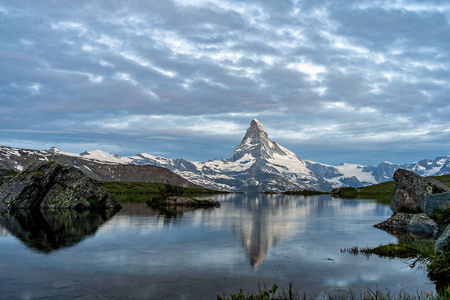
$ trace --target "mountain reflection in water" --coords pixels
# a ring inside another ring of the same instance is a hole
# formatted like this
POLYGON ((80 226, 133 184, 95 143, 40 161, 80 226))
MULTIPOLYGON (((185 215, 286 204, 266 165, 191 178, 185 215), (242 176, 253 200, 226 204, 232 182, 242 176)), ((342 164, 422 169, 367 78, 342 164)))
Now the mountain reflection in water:
POLYGON ((397 238, 372 226, 389 218, 392 213, 388 205, 369 200, 335 199, 328 195, 304 197, 300 196, 248 194, 209 195, 222 203, 221 208, 192 210, 154 211, 142 203, 121 203, 124 208, 109 220, 109 216, 71 214, 0 215, 0 256, 8 258, 0 261, 0 289, 5 299, 69 299, 73 298, 142 299, 215 299, 218 293, 230 295, 242 288, 244 292, 255 291, 259 283, 270 287, 276 282, 281 288, 292 282, 297 289, 310 295, 347 295, 350 290, 357 295, 370 289, 388 288, 393 295, 403 291, 413 295, 418 290, 433 291, 435 287, 427 278, 424 270, 412 269, 402 260, 341 254, 340 249, 356 246, 363 247, 397 242, 397 238))

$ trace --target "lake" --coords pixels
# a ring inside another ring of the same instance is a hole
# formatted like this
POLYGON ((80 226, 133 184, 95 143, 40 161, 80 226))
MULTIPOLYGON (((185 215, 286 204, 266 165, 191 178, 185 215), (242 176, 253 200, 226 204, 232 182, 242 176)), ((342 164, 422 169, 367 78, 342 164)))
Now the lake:
POLYGON ((302 197, 298 196, 247 194, 212 195, 223 204, 220 209, 198 210, 162 214, 138 203, 123 203, 123 209, 113 216, 68 212, 61 214, 0 214, 0 294, 2 299, 214 299, 218 293, 228 296, 242 288, 245 293, 255 291, 259 283, 270 287, 275 283, 286 288, 291 281, 297 290, 308 295, 346 295, 352 290, 356 296, 365 291, 388 288, 392 295, 402 291, 415 295, 418 290, 434 292, 436 287, 429 281, 423 268, 410 268, 408 261, 341 253, 341 249, 355 246, 364 247, 397 242, 397 238, 372 226, 392 216, 389 206, 372 200, 337 199, 327 195, 302 197))

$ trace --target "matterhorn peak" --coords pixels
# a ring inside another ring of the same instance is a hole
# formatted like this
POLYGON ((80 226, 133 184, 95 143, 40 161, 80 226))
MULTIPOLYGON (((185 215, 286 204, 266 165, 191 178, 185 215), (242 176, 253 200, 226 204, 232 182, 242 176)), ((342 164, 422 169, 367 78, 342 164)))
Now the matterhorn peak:
POLYGON ((267 158, 272 157, 275 152, 282 155, 286 155, 282 149, 275 143, 270 140, 266 131, 262 124, 256 119, 253 119, 241 143, 235 150, 234 156, 231 160, 235 161, 239 160, 247 154, 251 155, 254 158, 260 158, 262 157, 267 158))
POLYGON ((250 128, 255 128, 255 127, 259 129, 260 130, 265 132, 265 128, 263 126, 257 119, 254 119, 251 121, 250 128))

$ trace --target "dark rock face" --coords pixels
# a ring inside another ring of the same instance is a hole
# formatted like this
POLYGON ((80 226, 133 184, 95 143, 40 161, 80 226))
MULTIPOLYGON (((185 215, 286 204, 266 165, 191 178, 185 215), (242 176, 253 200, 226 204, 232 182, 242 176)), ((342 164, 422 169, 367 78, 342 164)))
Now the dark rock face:
POLYGON ((418 214, 404 213, 398 213, 387 220, 378 224, 374 225, 375 227, 386 230, 401 230, 408 231, 412 233, 419 234, 426 236, 437 236, 441 231, 440 227, 435 221, 423 213, 418 214))
POLYGON ((421 211, 421 204, 426 196, 438 193, 450 192, 450 188, 449 188, 437 180, 430 178, 425 178, 415 174, 413 172, 402 169, 398 169, 395 173, 393 177, 397 184, 391 204, 391 208, 394 213, 402 210, 406 210, 412 212, 417 212, 421 211))
POLYGON ((97 181, 89 178, 76 168, 72 167, 63 166, 53 162, 36 162, 24 171, 19 174, 10 181, 0 187, 0 209, 6 210, 25 209, 37 210, 40 209, 74 209, 79 211, 90 210, 99 210, 118 211, 121 207, 113 197, 99 186, 97 181))
POLYGON ((11 180, 13 177, 14 176, 10 175, 11 171, 7 170, 1 170, 0 168, 0 186, 4 183, 5 183, 11 180))
POLYGON ((448 193, 441 193, 429 195, 425 196, 423 200, 419 202, 419 204, 423 212, 430 216, 431 216, 436 212, 442 210, 450 209, 450 192, 446 192, 448 193))
POLYGON ((447 227, 439 238, 436 242, 435 244, 435 248, 436 252, 440 252, 444 249, 446 248, 450 248, 450 226, 447 226, 447 227))

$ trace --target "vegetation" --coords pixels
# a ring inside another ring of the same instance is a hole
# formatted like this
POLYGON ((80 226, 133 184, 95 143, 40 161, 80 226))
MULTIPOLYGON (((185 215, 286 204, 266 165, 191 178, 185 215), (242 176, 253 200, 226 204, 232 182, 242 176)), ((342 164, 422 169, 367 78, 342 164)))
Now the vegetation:
POLYGON ((296 195, 311 196, 316 195, 329 194, 325 192, 324 192, 309 190, 301 190, 297 191, 286 191, 282 192, 282 194, 289 195, 296 195))
POLYGON ((370 289, 366 292, 358 297, 352 292, 350 292, 346 295, 342 296, 324 295, 319 296, 307 297, 305 293, 301 294, 295 289, 290 282, 289 288, 278 291, 278 287, 275 283, 271 289, 263 288, 259 285, 256 293, 245 294, 241 288, 237 294, 232 294, 228 297, 217 295, 217 300, 304 300, 311 299, 317 300, 321 299, 340 300, 353 299, 376 300, 412 300, 416 299, 433 300, 449 299, 449 292, 444 292, 439 295, 436 295, 418 291, 416 296, 409 295, 401 291, 398 295, 391 295, 390 290, 382 290, 378 289, 374 291, 370 289))
POLYGON ((443 210, 435 211, 432 217, 437 222, 441 224, 449 224, 450 222, 450 208, 443 210))
POLYGON ((438 290, 441 294, 444 293, 450 292, 450 249, 446 249, 438 253, 435 251, 433 242, 425 241, 413 241, 415 242, 400 244, 393 244, 383 245, 373 248, 365 247, 367 248, 350 247, 352 248, 341 249, 341 253, 349 253, 353 255, 362 254, 368 256, 375 254, 382 257, 397 258, 409 259, 413 261, 411 264, 412 267, 419 263, 426 266, 429 278, 436 284, 438 290))
POLYGON ((389 203, 391 202, 394 191, 396 185, 396 181, 388 181, 390 182, 385 182, 369 186, 357 188, 348 187, 340 188, 337 193, 333 193, 333 195, 337 195, 338 197, 345 198, 354 198, 373 199, 377 199, 384 203, 389 203))
POLYGON ((396 258, 412 258, 416 257, 418 253, 414 250, 410 248, 409 244, 389 244, 385 245, 381 245, 377 247, 373 248, 366 247, 364 248, 360 248, 356 246, 349 248, 341 249, 341 253, 349 253, 353 255, 363 254, 368 257, 374 254, 381 257, 396 258))
POLYGON ((18 174, 19 172, 12 170, 1 169, 0 172, 0 176, 14 176, 18 174))
MULTIPOLYGON (((110 193, 114 195, 114 196, 122 194, 123 195, 153 195, 159 193, 161 188, 162 188, 168 184, 155 183, 143 182, 130 182, 108 181, 102 181, 101 186, 110 193)), ((180 187, 183 191, 184 196, 185 195, 214 194, 227 193, 227 192, 218 191, 204 188, 190 188, 180 187)))
MULTIPOLYGON (((186 191, 186 188, 170 184, 166 184, 158 187, 158 191, 145 203, 150 207, 155 208, 159 208, 168 206, 167 199, 171 197, 183 197, 186 191)), ((209 208, 220 207, 220 202, 210 199, 205 199, 201 200, 190 197, 184 197, 189 200, 189 201, 178 204, 178 205, 174 203, 172 206, 179 206, 199 208, 209 208)))
MULTIPOLYGON (((371 199, 375 199, 379 200, 384 203, 389 204, 392 199, 396 185, 396 181, 389 181, 373 185, 357 188, 349 187, 339 188, 337 192, 332 194, 339 197, 344 198, 354 198, 371 199)), ((431 177, 441 182, 450 187, 450 175, 444 175, 440 176, 433 176, 431 177)))

